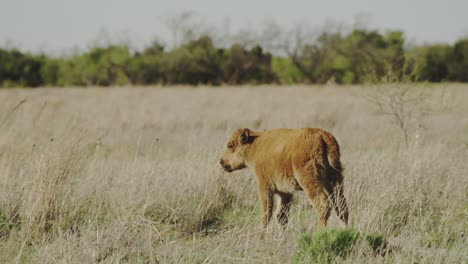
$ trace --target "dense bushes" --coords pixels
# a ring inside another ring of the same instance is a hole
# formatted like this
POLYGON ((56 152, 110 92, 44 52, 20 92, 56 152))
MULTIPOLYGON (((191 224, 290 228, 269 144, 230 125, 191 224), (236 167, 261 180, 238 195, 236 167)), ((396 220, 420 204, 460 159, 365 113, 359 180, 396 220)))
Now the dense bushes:
POLYGON ((305 75, 308 80, 313 83, 323 83, 332 78, 339 83, 360 83, 366 80, 367 77, 371 75, 383 76, 389 70, 397 70, 401 69, 404 63, 403 44, 403 37, 401 32, 389 32, 387 35, 383 36, 374 31, 368 32, 361 30, 355 30, 345 37, 340 34, 331 34, 325 33, 320 36, 316 45, 306 45, 303 50, 302 55, 295 62, 305 75))
POLYGON ((439 45, 425 46, 412 49, 407 52, 408 61, 415 69, 419 69, 419 75, 417 80, 427 80, 433 82, 447 81, 468 82, 468 38, 466 39, 462 39, 458 41, 452 46, 443 44, 439 45))
POLYGON ((44 84, 41 73, 41 69, 45 60, 45 57, 32 56, 28 54, 24 54, 16 50, 9 51, 0 49, 0 86, 29 86, 34 87, 44 84))
POLYGON ((58 71, 58 78, 56 79, 56 83, 44 83, 47 85, 57 85, 61 86, 66 85, 96 85, 100 86, 117 85, 123 85, 129 83, 128 72, 127 68, 131 58, 127 47, 123 46, 110 46, 106 48, 96 48, 87 53, 77 56, 70 60, 66 60, 59 64, 58 71))
POLYGON ((142 85, 155 84, 209 84, 213 85, 226 84, 261 83, 324 83, 330 80, 343 84, 360 83, 368 81, 370 77, 379 79, 389 71, 400 77, 417 81, 429 81, 433 82, 448 81, 468 82, 468 39, 461 39, 453 45, 439 45, 425 46, 404 50, 404 37, 400 31, 391 31, 383 35, 376 31, 354 30, 348 34, 334 33, 322 33, 315 42, 302 45, 292 57, 274 57, 258 45, 250 49, 237 44, 227 48, 216 47, 208 35, 189 41, 176 49, 166 50, 160 43, 154 43, 145 49, 134 53, 125 45, 111 45, 107 47, 96 47, 87 52, 67 58, 53 58, 43 55, 38 56, 14 50, 0 49, 0 87, 68 86, 102 86, 136 84, 142 85))

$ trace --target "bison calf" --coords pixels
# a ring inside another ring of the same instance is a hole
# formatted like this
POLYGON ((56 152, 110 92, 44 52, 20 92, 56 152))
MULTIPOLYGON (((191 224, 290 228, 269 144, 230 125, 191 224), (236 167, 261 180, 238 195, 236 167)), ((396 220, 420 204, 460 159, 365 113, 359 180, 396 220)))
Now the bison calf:
POLYGON ((292 199, 292 195, 295 190, 304 190, 316 210, 318 218, 318 227, 326 226, 332 207, 343 222, 348 224, 348 210, 345 198, 343 194, 343 179, 340 158, 339 146, 334 136, 323 130, 314 128, 292 129, 277 129, 261 132, 255 132, 245 128, 236 130, 227 143, 224 154, 220 161, 221 166, 228 172, 248 168, 255 174, 258 180, 258 193, 262 208, 261 223, 266 230, 273 211, 273 195, 278 195, 281 199, 281 204, 277 216, 278 221, 284 228, 288 221, 288 214, 292 199))

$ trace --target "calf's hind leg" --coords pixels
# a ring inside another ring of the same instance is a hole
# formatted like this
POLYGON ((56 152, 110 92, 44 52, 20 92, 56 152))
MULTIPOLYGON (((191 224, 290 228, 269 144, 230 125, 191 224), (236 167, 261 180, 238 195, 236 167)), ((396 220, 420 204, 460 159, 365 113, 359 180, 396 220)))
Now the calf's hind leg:
POLYGON ((289 218, 289 211, 291 206, 292 200, 292 194, 282 193, 280 194, 279 194, 281 201, 281 202, 278 213, 277 214, 277 220, 280 225, 284 228, 287 226, 289 218))
POLYGON ((317 213, 318 220, 317 225, 320 229, 326 226, 331 210, 331 206, 327 192, 326 192, 322 182, 320 182, 321 177, 320 172, 315 166, 310 166, 297 170, 295 174, 296 179, 312 203, 317 213))
POLYGON ((331 180, 330 182, 326 184, 329 195, 330 193, 331 202, 338 216, 347 226, 348 222, 349 212, 345 196, 344 197, 343 176, 338 172, 334 172, 330 175, 328 175, 331 180))
POLYGON ((347 225, 348 223, 348 219, 349 213, 347 204, 346 199, 344 196, 343 189, 343 185, 342 183, 335 185, 333 190, 332 199, 335 209, 335 210, 339 218, 347 225))

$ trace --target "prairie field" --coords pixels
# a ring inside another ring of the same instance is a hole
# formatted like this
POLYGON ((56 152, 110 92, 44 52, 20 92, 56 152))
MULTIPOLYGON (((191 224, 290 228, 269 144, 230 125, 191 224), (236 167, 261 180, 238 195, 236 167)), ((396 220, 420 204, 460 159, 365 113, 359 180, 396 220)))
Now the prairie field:
MULTIPOLYGON (((468 263, 468 108, 468 84, 390 84, 377 86, 318 86, 156 87, 0 89, 0 263, 307 263, 324 261, 309 251, 307 242, 317 238, 315 211, 303 192, 296 192, 290 215, 290 222, 286 230, 282 230, 274 218, 265 238, 260 238, 259 207, 255 177, 248 169, 226 174, 218 164, 228 138, 235 129, 245 127, 258 131, 282 127, 318 127, 333 133, 340 144, 345 182, 345 192, 350 208, 350 222, 348 229, 360 235, 348 252, 328 256, 325 261, 337 263, 468 263), (370 234, 376 234, 385 240, 385 246, 375 252, 367 242, 370 234)), ((346 230, 333 212, 326 230, 346 230)))

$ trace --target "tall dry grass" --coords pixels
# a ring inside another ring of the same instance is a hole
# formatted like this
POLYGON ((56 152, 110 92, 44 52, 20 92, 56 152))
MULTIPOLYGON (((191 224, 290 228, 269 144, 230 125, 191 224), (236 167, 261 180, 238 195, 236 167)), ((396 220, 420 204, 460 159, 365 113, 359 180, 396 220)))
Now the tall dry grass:
MULTIPOLYGON (((410 118, 403 137, 400 128, 391 115, 385 115, 373 101, 375 93, 370 87, 325 87, 321 86, 192 88, 186 87, 152 88, 0 90, 0 262, 15 263, 113 263, 117 262, 146 263, 290 263, 298 253, 298 237, 316 232, 314 211, 303 193, 298 192, 291 213, 291 222, 286 232, 282 232, 275 223, 265 241, 258 238, 258 207, 255 178, 247 170, 227 175, 216 165, 226 139, 238 126, 261 130, 279 127, 320 127, 335 134, 342 147, 342 157, 345 168, 345 186, 351 213, 351 227, 363 234, 376 232, 385 235, 391 249, 385 254, 371 254, 365 244, 357 244, 346 258, 336 258, 336 262, 357 263, 387 262, 406 263, 466 263, 468 259, 466 233, 468 226, 468 162, 468 86, 453 85, 424 87, 424 99, 416 105, 404 104, 405 112, 417 107, 418 113, 410 118)), ((343 228, 334 215, 329 223, 332 228, 343 228)), ((417 94, 421 91, 411 88, 409 94, 417 94)))

